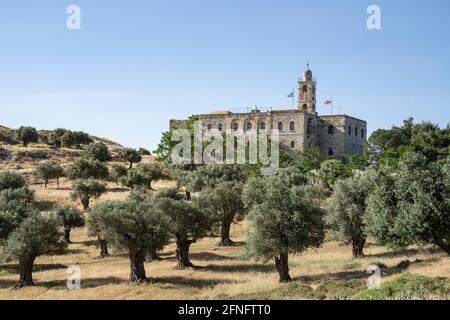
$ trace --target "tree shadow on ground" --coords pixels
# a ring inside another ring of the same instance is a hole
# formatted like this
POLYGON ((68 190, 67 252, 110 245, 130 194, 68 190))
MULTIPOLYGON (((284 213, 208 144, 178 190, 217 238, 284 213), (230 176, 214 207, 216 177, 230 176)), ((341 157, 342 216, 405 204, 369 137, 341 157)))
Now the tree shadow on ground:
POLYGON ((265 264, 239 264, 235 265, 207 265, 206 267, 202 268, 207 271, 220 272, 231 273, 248 272, 269 273, 274 272, 276 271, 274 266, 273 265, 265 264))
MULTIPOLYGON (((296 281, 301 281, 307 283, 311 283, 319 281, 347 280, 356 280, 367 279, 371 275, 365 270, 358 270, 354 271, 348 271, 332 273, 328 273, 296 277, 293 279, 296 281)), ((396 266, 390 267, 382 266, 380 267, 382 276, 390 276, 396 274, 402 273, 410 267, 416 264, 422 264, 432 262, 436 259, 433 258, 423 260, 418 260, 412 261, 406 260, 402 262, 396 266)))
MULTIPOLYGON (((114 277, 108 277, 106 278, 95 278, 81 279, 81 289, 95 288, 100 286, 113 285, 128 283, 129 281, 114 277)), ((68 290, 67 285, 67 280, 38 281, 35 280, 35 284, 34 287, 43 287, 48 289, 61 290, 68 290)), ((16 282, 12 281, 8 281, 8 286, 13 287, 16 282)), ((1 285, 1 279, 0 282, 1 285)))
POLYGON ((88 252, 87 250, 79 249, 73 249, 69 248, 67 249, 66 249, 62 255, 77 254, 87 253, 88 252))
POLYGON ((410 249, 394 251, 385 252, 381 253, 371 254, 366 255, 365 258, 389 258, 405 256, 407 257, 422 254, 432 254, 430 255, 445 253, 440 248, 432 247, 428 247, 430 248, 414 249, 410 249))
POLYGON ((19 277, 17 277, 17 280, 1 279, 0 280, 0 289, 9 289, 14 287, 19 280, 19 277))
POLYGON ((191 253, 190 256, 193 260, 206 261, 218 261, 229 260, 233 260, 236 258, 232 257, 226 256, 213 253, 209 252, 199 252, 197 253, 191 253))
MULTIPOLYGON (((63 269, 67 269, 67 266, 62 264, 35 264, 33 267, 33 272, 40 272, 54 270, 63 269)), ((0 265, 0 270, 4 270, 9 273, 19 273, 19 265, 17 264, 13 264, 9 265, 0 265)))
MULTIPOLYGON (((200 252, 196 253, 190 253, 189 256, 190 260, 195 261, 218 261, 231 260, 235 260, 235 258, 208 252, 200 252)), ((158 254, 162 260, 176 260, 175 252, 172 252, 168 253, 158 253, 158 254)))
POLYGON ((131 190, 129 188, 115 187, 113 188, 109 188, 108 187, 107 192, 118 193, 127 192, 131 190))
POLYGON ((87 247, 92 247, 90 246, 99 247, 99 243, 98 240, 87 240, 85 241, 77 242, 73 242, 75 245, 75 243, 77 244, 81 244, 87 247))
POLYGON ((94 288, 99 286, 110 285, 117 285, 121 284, 128 283, 128 280, 121 279, 116 277, 108 277, 104 278, 94 278, 82 279, 81 286, 81 288, 94 288))
POLYGON ((56 205, 57 204, 51 201, 43 200, 41 201, 36 201, 34 202, 36 207, 39 211, 50 211, 54 209, 56 205))
POLYGON ((171 277, 165 277, 151 278, 150 281, 151 284, 170 284, 176 286, 187 287, 200 288, 198 289, 213 287, 219 284, 230 283, 238 283, 235 281, 220 279, 199 279, 185 278, 177 276, 171 277))

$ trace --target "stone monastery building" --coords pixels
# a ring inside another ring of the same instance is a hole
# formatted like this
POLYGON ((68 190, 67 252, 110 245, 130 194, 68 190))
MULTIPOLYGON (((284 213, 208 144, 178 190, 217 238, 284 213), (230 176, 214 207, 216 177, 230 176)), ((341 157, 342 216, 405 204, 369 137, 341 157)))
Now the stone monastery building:
MULTIPOLYGON (((219 131, 243 129, 245 131, 259 129, 269 133, 273 129, 278 129, 280 134, 280 142, 283 148, 302 152, 305 148, 318 147, 325 153, 340 159, 345 155, 364 155, 367 132, 367 122, 347 115, 318 115, 316 108, 318 102, 316 98, 316 91, 317 81, 313 78, 311 69, 307 68, 298 82, 299 88, 298 107, 293 109, 261 111, 256 107, 251 112, 241 113, 235 113, 228 111, 222 111, 199 115, 205 130, 218 129, 219 131)), ((170 120, 171 129, 178 127, 185 121, 179 120, 170 120)))

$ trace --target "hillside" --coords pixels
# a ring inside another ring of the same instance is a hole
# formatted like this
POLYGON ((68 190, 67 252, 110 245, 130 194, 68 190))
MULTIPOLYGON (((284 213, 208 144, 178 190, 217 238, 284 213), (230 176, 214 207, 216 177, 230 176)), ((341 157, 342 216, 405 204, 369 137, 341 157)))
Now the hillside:
MULTIPOLYGON (((245 221, 232 227, 232 239, 242 245, 216 248, 217 239, 212 237, 206 238, 192 245, 191 258, 197 269, 175 270, 175 246, 173 242, 161 252, 162 261, 145 262, 146 271, 151 281, 146 285, 130 285, 128 281, 129 273, 129 257, 120 252, 112 251, 112 256, 98 260, 99 251, 96 237, 88 237, 86 228, 75 229, 72 233, 72 242, 64 255, 37 257, 34 274, 35 287, 18 290, 9 290, 18 280, 18 263, 0 263, 0 299, 257 299, 337 299, 372 298, 371 292, 367 292, 368 266, 377 265, 382 268, 382 282, 387 287, 376 298, 396 298, 403 293, 396 293, 393 288, 398 288, 401 292, 403 283, 411 280, 417 287, 417 295, 410 298, 439 299, 449 297, 450 258, 443 252, 430 246, 421 248, 413 247, 403 252, 393 252, 373 243, 367 245, 365 258, 357 261, 352 259, 351 247, 327 240, 322 248, 308 251, 302 255, 290 257, 290 271, 294 279, 293 283, 280 286, 274 264, 244 258, 244 243, 248 226, 245 221), (80 291, 66 289, 67 268, 75 264, 81 268, 82 280, 80 291), (439 297, 427 289, 426 284, 442 286, 439 297), (430 280, 426 277, 445 277, 430 280)), ((0 143, 4 155, 0 167, 0 171, 9 170, 21 173, 25 177, 30 188, 36 195, 36 205, 41 211, 49 212, 57 206, 68 204, 81 208, 80 202, 71 199, 72 183, 65 178, 61 178, 60 189, 52 181, 46 190, 42 182, 31 175, 38 164, 50 161, 66 166, 81 156, 83 150, 62 148, 54 149, 45 144, 34 144, 24 147, 20 144, 0 143)), ((107 181, 107 193, 91 203, 107 200, 125 200, 131 190, 107 181)), ((108 167, 121 162, 117 156, 117 149, 123 148, 118 143, 104 139, 98 139, 108 145, 112 152, 113 160, 107 163, 108 167)), ((163 180, 152 184, 155 189, 175 186, 175 182, 163 180)), ((0 127, 0 133, 7 139, 12 139, 10 128, 0 127)), ((143 162, 155 161, 151 156, 143 156, 143 162)))
MULTIPOLYGON (((56 162, 62 164, 70 163, 76 158, 81 156, 82 150, 78 149, 61 148, 59 149, 51 148, 46 142, 50 133, 50 130, 38 130, 39 139, 39 143, 31 144, 27 147, 23 147, 19 141, 18 142, 15 136, 15 130, 4 126, 0 125, 0 170, 15 170, 30 169, 42 162, 49 161, 56 162)), ((96 142, 101 142, 108 146, 109 150, 115 155, 124 147, 120 144, 114 141, 105 138, 89 135, 96 142)))

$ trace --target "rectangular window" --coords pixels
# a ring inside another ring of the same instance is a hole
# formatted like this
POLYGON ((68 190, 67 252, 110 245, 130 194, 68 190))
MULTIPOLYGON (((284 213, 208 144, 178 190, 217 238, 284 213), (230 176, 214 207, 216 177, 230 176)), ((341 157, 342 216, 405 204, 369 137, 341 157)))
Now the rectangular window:
POLYGON ((359 136, 358 135, 358 130, 359 129, 355 128, 355 137, 359 136))
POLYGON ((350 125, 348 128, 348 135, 351 136, 352 128, 350 125))
POLYGON ((361 129, 361 137, 364 138, 364 129, 361 129))

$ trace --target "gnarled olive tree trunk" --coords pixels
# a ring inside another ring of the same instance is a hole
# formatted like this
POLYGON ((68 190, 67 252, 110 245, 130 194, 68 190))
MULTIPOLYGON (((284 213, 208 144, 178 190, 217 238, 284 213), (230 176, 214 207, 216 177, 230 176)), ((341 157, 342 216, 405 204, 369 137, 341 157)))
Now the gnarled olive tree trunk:
POLYGON ((179 269, 184 269, 188 268, 193 267, 193 265, 190 261, 189 259, 189 255, 190 245, 195 241, 189 240, 185 237, 184 237, 177 235, 176 238, 176 243, 177 247, 176 251, 176 255, 178 263, 176 268, 179 269))
POLYGON ((441 249, 444 251, 450 256, 450 243, 446 242, 442 240, 438 240, 440 241, 436 241, 436 245, 441 249))
POLYGON ((230 233, 231 225, 234 219, 234 215, 231 215, 222 220, 221 225, 221 238, 220 242, 217 246, 232 246, 233 242, 230 238, 230 233))
POLYGON ((35 258, 36 257, 31 257, 31 258, 19 262, 19 267, 20 277, 19 282, 12 288, 17 289, 22 288, 28 286, 33 286, 34 284, 32 274, 35 258))
POLYGON ((288 259, 288 255, 287 253, 285 254, 280 254, 280 256, 275 258, 275 260, 276 268, 279 274, 279 282, 282 283, 286 283, 292 281, 292 279, 290 275, 289 274, 288 259))
POLYGON ((366 242, 366 238, 362 238, 364 237, 360 238, 357 238, 352 240, 352 246, 353 258, 356 259, 360 259, 364 258, 364 255, 363 250, 366 242))
POLYGON ((85 210, 89 209, 90 198, 87 196, 81 196, 81 199, 80 199, 83 206, 84 211, 85 210))
POLYGON ((69 227, 65 227, 64 230, 64 237, 67 243, 69 244, 71 243, 70 236, 71 228, 69 227))
POLYGON ((98 236, 98 240, 100 249, 100 258, 105 258, 103 257, 109 256, 107 241, 102 239, 98 236))
POLYGON ((145 254, 138 252, 136 253, 130 253, 130 282, 137 283, 142 283, 147 282, 147 278, 146 276, 144 264, 145 258, 145 254))

